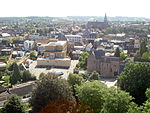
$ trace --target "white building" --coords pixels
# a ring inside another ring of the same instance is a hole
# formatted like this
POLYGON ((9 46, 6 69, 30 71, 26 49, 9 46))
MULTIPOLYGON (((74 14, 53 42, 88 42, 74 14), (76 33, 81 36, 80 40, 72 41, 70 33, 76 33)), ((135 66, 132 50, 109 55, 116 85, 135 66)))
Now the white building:
POLYGON ((48 36, 42 36, 38 33, 33 33, 35 34, 30 34, 29 37, 29 39, 34 40, 45 40, 51 38, 48 36))
POLYGON ((32 50, 34 47, 34 41, 31 41, 28 40, 24 41, 24 50, 27 51, 32 50))
POLYGON ((82 42, 83 41, 83 37, 79 35, 65 35, 65 36, 69 42, 82 42))

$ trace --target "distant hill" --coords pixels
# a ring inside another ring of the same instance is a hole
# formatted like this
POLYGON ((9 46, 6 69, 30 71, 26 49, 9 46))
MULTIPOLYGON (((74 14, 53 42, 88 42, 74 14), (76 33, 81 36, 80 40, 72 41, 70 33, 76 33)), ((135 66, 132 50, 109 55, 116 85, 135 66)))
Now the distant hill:
MULTIPOLYGON (((19 21, 57 21, 55 20, 60 21, 81 21, 86 22, 92 19, 98 21, 103 21, 104 19, 104 17, 100 16, 75 16, 59 17, 50 17, 46 16, 48 17, 31 16, 29 17, 0 17, 0 22, 4 22, 5 20, 5 22, 10 21, 14 21, 12 22, 19 21)), ((115 17, 107 17, 108 19, 108 21, 145 21, 150 22, 150 18, 138 17, 127 17, 117 16, 115 17)))

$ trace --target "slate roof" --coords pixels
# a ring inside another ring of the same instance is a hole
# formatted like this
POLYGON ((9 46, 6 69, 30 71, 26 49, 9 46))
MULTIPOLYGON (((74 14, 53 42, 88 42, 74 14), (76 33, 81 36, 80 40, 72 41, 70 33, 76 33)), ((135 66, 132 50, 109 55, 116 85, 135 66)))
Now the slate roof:
POLYGON ((100 59, 102 58, 100 57, 105 55, 105 52, 103 50, 99 49, 100 50, 95 50, 94 53, 96 59, 100 59))

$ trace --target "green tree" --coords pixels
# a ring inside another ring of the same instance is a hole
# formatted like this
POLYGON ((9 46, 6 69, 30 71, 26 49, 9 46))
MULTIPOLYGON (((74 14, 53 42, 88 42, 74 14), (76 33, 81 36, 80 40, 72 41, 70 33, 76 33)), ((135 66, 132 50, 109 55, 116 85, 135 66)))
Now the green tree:
POLYGON ((128 113, 142 113, 143 107, 141 106, 139 106, 133 102, 132 103, 131 101, 130 106, 127 112, 128 113))
POLYGON ((147 52, 147 46, 146 48, 147 44, 147 40, 145 39, 141 39, 140 42, 140 56, 144 55, 142 54, 146 52, 147 52))
POLYGON ((36 57, 36 52, 34 51, 30 51, 30 57, 36 57))
POLYGON ((41 74, 40 72, 39 79, 42 79, 45 75, 46 74, 42 72, 41 74))
POLYGON ((148 99, 143 105, 143 109, 142 113, 150 113, 150 88, 148 88, 146 92, 146 95, 148 99))
POLYGON ((68 79, 69 84, 74 85, 81 85, 83 81, 83 77, 77 74, 69 74, 68 79))
POLYGON ((120 50, 118 46, 115 51, 114 57, 115 56, 116 57, 120 57, 120 50))
POLYGON ((23 105, 19 97, 15 95, 12 95, 4 105, 3 108, 3 113, 25 113, 25 110, 23 105))
POLYGON ((126 113, 128 110, 129 109, 132 98, 129 94, 130 93, 127 93, 118 89, 114 88, 109 88, 107 89, 108 91, 107 95, 104 99, 105 101, 103 105, 103 109, 102 109, 101 113, 126 113))
POLYGON ((23 70, 22 78, 22 82, 26 82, 34 79, 32 79, 33 77, 33 75, 28 71, 30 70, 25 70, 24 72, 23 70))
POLYGON ((145 52, 145 54, 144 52, 141 58, 144 59, 150 59, 150 53, 149 52, 145 52))
POLYGON ((146 62, 141 62, 143 63, 137 62, 135 63, 130 63, 125 66, 124 72, 122 72, 118 78, 118 84, 122 90, 124 90, 130 93, 135 99, 134 101, 138 104, 142 104, 146 99, 145 93, 146 89, 150 87, 150 63, 146 62))
POLYGON ((10 82, 12 85, 16 84, 16 83, 21 81, 21 77, 20 70, 16 62, 15 62, 11 65, 13 65, 13 72, 10 78, 10 82))
POLYGON ((83 52, 80 57, 79 59, 79 63, 77 65, 78 68, 85 69, 87 68, 87 60, 90 54, 87 52, 83 52))
POLYGON ((100 75, 98 72, 94 71, 93 71, 90 76, 89 80, 98 80, 100 75))
POLYGON ((72 89, 71 87, 66 80, 65 80, 58 78, 58 76, 49 73, 45 76, 39 81, 38 81, 36 89, 33 91, 32 96, 30 101, 32 108, 34 112, 35 113, 41 112, 40 111, 41 109, 47 105, 51 103, 60 99, 69 98, 74 99, 72 89))
POLYGON ((96 81, 91 81, 93 82, 86 82, 84 83, 80 86, 76 86, 76 94, 79 100, 82 103, 89 106, 95 113, 100 113, 101 110, 103 106, 104 100, 107 90, 107 86, 100 82, 96 81))
POLYGON ((121 52, 120 55, 121 60, 125 60, 127 58, 127 54, 126 54, 123 52, 121 52))

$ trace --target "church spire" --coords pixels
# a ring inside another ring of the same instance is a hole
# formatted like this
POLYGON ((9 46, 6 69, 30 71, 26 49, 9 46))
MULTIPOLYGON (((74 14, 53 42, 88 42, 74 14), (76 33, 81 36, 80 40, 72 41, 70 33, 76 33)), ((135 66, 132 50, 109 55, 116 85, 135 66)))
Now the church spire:
POLYGON ((108 21, 107 20, 107 16, 105 12, 104 22, 107 23, 108 21))

